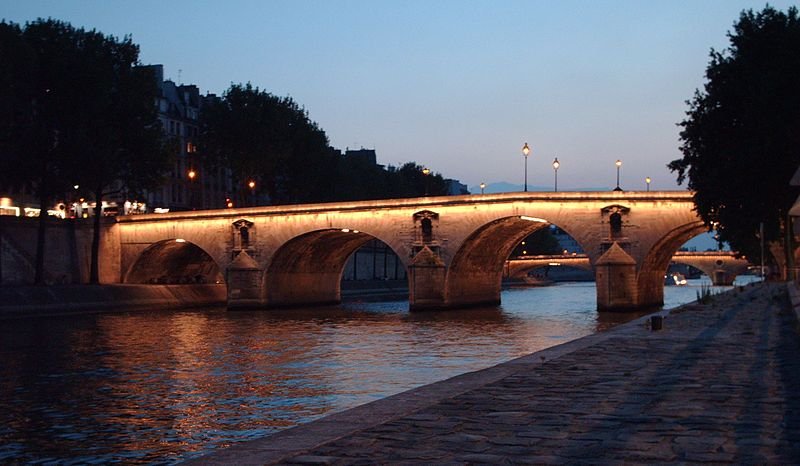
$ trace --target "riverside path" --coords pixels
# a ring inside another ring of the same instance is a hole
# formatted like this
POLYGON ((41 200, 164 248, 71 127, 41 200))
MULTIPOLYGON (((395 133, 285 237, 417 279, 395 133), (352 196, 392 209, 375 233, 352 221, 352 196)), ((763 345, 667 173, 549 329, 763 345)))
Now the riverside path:
POLYGON ((484 370, 466 374, 390 397, 195 460, 195 464, 554 464, 677 463, 800 464, 800 339, 786 284, 760 284, 718 295, 708 305, 694 304, 659 313, 665 318, 662 330, 650 331, 648 317, 484 370))

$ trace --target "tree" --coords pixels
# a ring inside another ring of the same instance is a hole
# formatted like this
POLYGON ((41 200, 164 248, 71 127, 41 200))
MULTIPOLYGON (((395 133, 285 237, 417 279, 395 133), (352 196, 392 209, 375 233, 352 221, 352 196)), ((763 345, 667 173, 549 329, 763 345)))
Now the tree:
POLYGON ((266 192, 273 203, 303 202, 317 200, 330 192, 330 187, 333 159, 326 135, 291 98, 275 96, 249 84, 233 84, 221 98, 208 104, 201 114, 201 129, 199 145, 205 165, 230 167, 233 171, 234 183, 240 191, 250 179, 256 180, 257 188, 266 192))
POLYGON ((335 170, 332 175, 334 179, 333 188, 326 198, 319 200, 340 201, 370 200, 390 197, 387 192, 390 188, 390 172, 380 166, 362 158, 342 156, 337 150, 334 159, 335 170))
POLYGON ((414 162, 407 162, 397 169, 389 169, 390 181, 390 188, 388 194, 380 197, 392 197, 397 198, 416 197, 428 195, 432 196, 447 195, 447 188, 444 179, 441 174, 429 172, 425 174, 425 167, 421 166, 414 162))
POLYGON ((730 45, 725 52, 711 51, 704 90, 697 90, 688 104, 687 118, 679 124, 682 128, 680 135, 682 157, 668 164, 669 169, 676 172, 679 185, 688 178, 688 187, 693 190, 696 210, 709 228, 717 227, 720 239, 751 259, 760 258, 759 226, 763 221, 765 241, 781 241, 787 213, 797 195, 796 190, 789 187, 790 178, 800 164, 800 25, 797 8, 792 7, 785 13, 768 6, 756 14, 751 10, 743 12, 729 37, 730 45))
POLYGON ((248 191, 243 189, 252 179, 259 190, 266 192, 273 204, 289 203, 381 199, 446 194, 446 186, 441 174, 423 175, 422 167, 411 161, 398 168, 391 166, 387 169, 357 157, 347 157, 330 147, 326 134, 292 98, 275 96, 249 84, 233 84, 221 98, 210 102, 204 108, 201 116, 200 153, 207 167, 227 167, 232 169, 235 185, 240 194, 248 191))
MULTIPOLYGON (((24 30, 14 23, 1 22, 0 28, 0 175, 5 185, 35 193, 39 200, 40 213, 37 234, 34 283, 43 284, 45 280, 44 262, 47 212, 55 196, 64 190, 65 183, 62 176, 62 133, 60 123, 64 118, 58 103, 62 90, 43 56, 43 49, 61 49, 64 44, 64 32, 60 25, 54 25, 40 45, 29 41, 27 26, 24 30)), ((54 58, 64 60, 65 54, 54 58)))
MULTIPOLYGON (((90 275, 90 283, 99 283, 100 216, 103 197, 115 190, 135 190, 155 186, 169 167, 169 158, 154 104, 158 92, 152 71, 138 65, 138 48, 128 36, 120 40, 93 30, 77 29, 65 22, 41 19, 25 25, 17 39, 29 51, 19 72, 13 71, 9 79, 19 87, 21 96, 15 100, 10 118, 4 120, 3 156, 8 165, 18 165, 18 179, 33 187, 41 199, 40 225, 45 225, 47 207, 55 195, 62 194, 73 184, 85 186, 93 195, 96 204, 90 275)), ((44 242, 43 229, 39 228, 40 243, 44 242)), ((6 32, 15 27, 6 24, 6 32)))

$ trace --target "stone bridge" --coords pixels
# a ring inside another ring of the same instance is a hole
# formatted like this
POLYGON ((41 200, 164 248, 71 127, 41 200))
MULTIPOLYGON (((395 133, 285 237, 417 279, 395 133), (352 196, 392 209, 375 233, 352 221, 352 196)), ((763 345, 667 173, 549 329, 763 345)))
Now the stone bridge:
MULTIPOLYGON (((709 277, 714 285, 721 286, 730 286, 738 275, 748 270, 750 264, 745 258, 736 258, 736 253, 727 251, 714 251, 700 252, 678 251, 673 255, 671 262, 689 265, 698 269, 709 277)), ((504 275, 510 278, 522 278, 530 271, 538 268, 550 266, 565 266, 578 268, 586 270, 593 270, 588 256, 584 254, 573 254, 571 255, 548 255, 522 256, 510 259, 506 263, 504 275)))
POLYGON ((711 278, 713 284, 718 285, 731 286, 738 275, 747 271, 751 265, 746 258, 737 258, 734 252, 717 251, 699 252, 691 252, 679 251, 672 257, 673 262, 680 263, 692 266, 698 269, 711 278))
POLYGON ((392 247, 408 271, 411 310, 451 308, 499 303, 504 264, 515 246, 525 237, 552 222, 569 234, 582 246, 596 274, 599 310, 638 309, 663 305, 663 276, 673 255, 686 240, 707 230, 694 212, 691 192, 611 192, 507 193, 231 209, 119 217, 106 241, 117 242, 119 281, 124 283, 203 282, 215 281, 227 283, 229 307, 280 307, 335 303, 340 301, 340 280, 347 257, 373 237, 392 247))

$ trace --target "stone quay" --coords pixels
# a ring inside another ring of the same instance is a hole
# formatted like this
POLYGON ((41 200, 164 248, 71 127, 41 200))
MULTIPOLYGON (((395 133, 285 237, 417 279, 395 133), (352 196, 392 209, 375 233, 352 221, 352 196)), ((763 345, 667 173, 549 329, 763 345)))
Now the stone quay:
POLYGON ((485 369, 414 389, 257 440, 245 442, 188 462, 192 464, 554 464, 681 463, 800 464, 800 339, 796 309, 800 309, 800 293, 795 286, 777 283, 739 287, 706 300, 647 316, 612 329, 485 369), (651 329, 651 322, 664 323, 660 330, 651 329))

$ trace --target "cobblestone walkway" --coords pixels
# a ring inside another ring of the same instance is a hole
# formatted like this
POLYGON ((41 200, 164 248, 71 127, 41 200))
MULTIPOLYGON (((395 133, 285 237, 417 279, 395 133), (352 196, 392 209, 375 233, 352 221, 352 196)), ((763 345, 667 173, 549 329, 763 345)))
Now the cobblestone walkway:
POLYGON ((666 315, 662 331, 649 331, 642 320, 593 338, 589 337, 564 354, 537 353, 460 382, 458 378, 443 382, 413 398, 394 397, 346 412, 331 416, 332 424, 312 423, 202 459, 206 463, 262 464, 271 462, 317 464, 551 464, 685 463, 800 464, 800 338, 785 285, 756 286, 714 297, 712 304, 685 306, 666 315), (350 431, 341 424, 354 421, 350 431))

